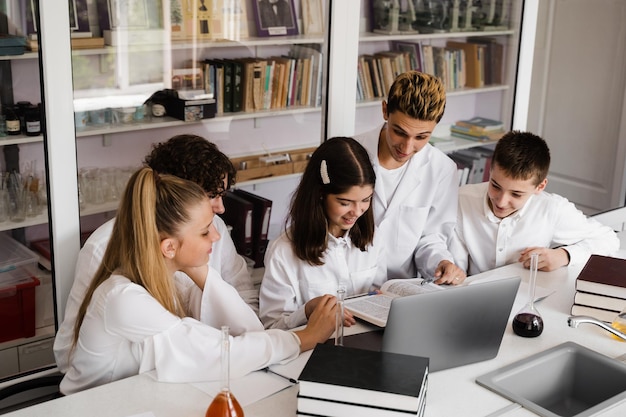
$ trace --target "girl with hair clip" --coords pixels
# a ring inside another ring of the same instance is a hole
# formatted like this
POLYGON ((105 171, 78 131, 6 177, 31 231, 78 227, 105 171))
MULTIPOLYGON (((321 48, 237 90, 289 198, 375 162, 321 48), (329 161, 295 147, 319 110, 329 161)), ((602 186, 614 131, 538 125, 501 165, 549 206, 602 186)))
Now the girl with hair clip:
MULTIPOLYGON (((370 206, 374 191, 375 173, 365 148, 352 138, 336 137, 323 142, 313 154, 292 198, 285 232, 270 244, 265 254, 265 271, 260 290, 260 316, 265 328, 290 329, 311 321, 311 313, 327 294, 336 294, 338 286, 345 286, 347 296, 368 292, 386 280, 386 264, 379 246, 374 240, 374 219, 370 206)), ((356 322, 351 313, 345 312, 344 324, 348 326, 356 322)))
MULTIPOLYGON (((197 184, 174 176, 159 174, 149 168, 143 168, 132 176, 123 195, 110 239, 101 264, 89 286, 78 312, 68 370, 60 385, 62 393, 69 394, 141 373, 154 370, 159 381, 172 382, 189 382, 220 379, 221 330, 196 320, 213 310, 226 308, 206 301, 206 288, 217 289, 210 282, 220 278, 216 271, 208 266, 212 246, 220 237, 213 224, 214 215, 206 192, 197 184)), ((269 330, 248 331, 231 339, 231 375, 235 378, 274 363, 290 360, 328 338, 334 330, 336 303, 332 296, 322 298, 306 329, 292 332, 269 330)), ((226 317, 228 312, 216 312, 226 317)))

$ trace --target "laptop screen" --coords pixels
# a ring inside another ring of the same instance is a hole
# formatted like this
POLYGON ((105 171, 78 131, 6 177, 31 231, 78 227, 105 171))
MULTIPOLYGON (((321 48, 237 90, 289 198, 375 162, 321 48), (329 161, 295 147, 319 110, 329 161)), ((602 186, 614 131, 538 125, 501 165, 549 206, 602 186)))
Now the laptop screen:
POLYGON ((448 288, 444 291, 439 291, 397 298, 392 301, 386 329, 343 337, 345 346, 374 350, 381 350, 430 358, 430 371, 432 372, 490 359, 497 355, 520 283, 520 277, 512 277, 485 282, 475 282, 469 285, 448 288))

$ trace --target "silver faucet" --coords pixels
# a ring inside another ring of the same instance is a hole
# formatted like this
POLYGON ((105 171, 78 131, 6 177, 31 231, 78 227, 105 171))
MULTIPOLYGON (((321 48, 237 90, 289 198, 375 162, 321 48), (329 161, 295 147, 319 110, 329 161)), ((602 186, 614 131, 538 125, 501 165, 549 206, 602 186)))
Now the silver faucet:
POLYGON ((612 326, 594 318, 587 316, 569 316, 568 319, 568 325, 573 328, 577 328, 580 323, 589 323, 597 325, 610 332, 616 336, 626 341, 626 335, 613 327, 612 326))

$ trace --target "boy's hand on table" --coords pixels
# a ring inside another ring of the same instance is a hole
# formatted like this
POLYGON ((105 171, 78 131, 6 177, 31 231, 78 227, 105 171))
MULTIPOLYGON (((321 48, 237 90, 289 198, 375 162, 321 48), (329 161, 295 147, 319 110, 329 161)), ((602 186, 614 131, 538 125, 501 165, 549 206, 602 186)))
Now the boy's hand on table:
POLYGON ((530 258, 532 253, 538 253, 538 270, 546 272, 552 271, 569 264, 570 259, 569 254, 565 249, 561 248, 552 249, 541 247, 530 247, 521 252, 518 261, 522 263, 525 268, 530 268, 530 258))

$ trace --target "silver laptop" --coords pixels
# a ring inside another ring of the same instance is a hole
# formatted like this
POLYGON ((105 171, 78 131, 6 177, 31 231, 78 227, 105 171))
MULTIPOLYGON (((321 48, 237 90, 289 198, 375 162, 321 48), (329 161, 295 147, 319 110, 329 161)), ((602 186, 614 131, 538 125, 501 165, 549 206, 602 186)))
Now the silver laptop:
POLYGON ((510 316, 512 307, 521 281, 520 277, 511 277, 482 283, 477 282, 470 285, 449 288, 444 291, 438 291, 396 298, 392 302, 386 328, 382 330, 354 335, 344 336, 344 346, 429 357, 429 371, 432 372, 495 358, 497 354, 510 316))

